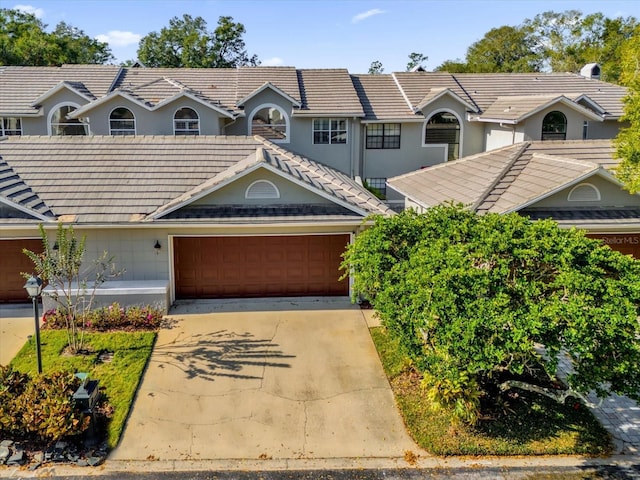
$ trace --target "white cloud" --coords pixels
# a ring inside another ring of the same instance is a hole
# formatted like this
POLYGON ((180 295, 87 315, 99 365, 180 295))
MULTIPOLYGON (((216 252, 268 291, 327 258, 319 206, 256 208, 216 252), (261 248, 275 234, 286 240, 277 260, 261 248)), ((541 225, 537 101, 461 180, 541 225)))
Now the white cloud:
POLYGON ((106 43, 113 47, 123 47, 128 46, 134 44, 138 44, 142 37, 141 35, 130 32, 116 30, 113 30, 106 33, 108 34, 100 34, 95 37, 98 41, 106 43))
POLYGON ((278 57, 273 57, 268 59, 261 61, 261 65, 264 66, 276 66, 283 65, 284 62, 282 58, 278 57))
POLYGON ((32 14, 37 18, 41 19, 44 15, 44 11, 43 9, 34 7, 30 5, 26 5, 18 4, 13 7, 13 9, 21 11, 27 13, 32 14))
POLYGON ((376 8, 358 14, 353 17, 352 19, 352 23, 357 23, 370 17, 381 14, 385 13, 386 12, 380 9, 376 8))

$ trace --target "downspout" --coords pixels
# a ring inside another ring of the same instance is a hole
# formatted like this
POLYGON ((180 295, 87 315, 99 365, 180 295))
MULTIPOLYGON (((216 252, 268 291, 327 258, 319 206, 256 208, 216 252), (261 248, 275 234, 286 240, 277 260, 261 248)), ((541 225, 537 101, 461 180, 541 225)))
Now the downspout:
POLYGON ((351 178, 355 178, 356 175, 354 158, 355 156, 354 150, 357 142, 355 137, 356 127, 356 118, 355 115, 352 119, 352 126, 351 131, 352 132, 351 146, 349 150, 350 154, 350 174, 351 178))

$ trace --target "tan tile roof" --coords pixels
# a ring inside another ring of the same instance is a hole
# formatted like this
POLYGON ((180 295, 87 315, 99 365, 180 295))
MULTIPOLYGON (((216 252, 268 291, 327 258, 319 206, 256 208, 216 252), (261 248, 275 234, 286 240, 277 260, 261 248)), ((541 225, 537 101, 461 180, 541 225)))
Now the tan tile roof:
POLYGON ((552 74, 534 73, 532 74, 455 74, 455 78, 465 90, 474 100, 483 112, 490 108, 493 103, 500 97, 513 96, 559 96, 563 95, 573 99, 584 93, 600 105, 611 117, 619 117, 622 113, 623 105, 621 101, 627 90, 623 87, 587 78, 574 74, 552 74), (575 92, 581 92, 578 96, 575 92))
POLYGON ((434 90, 437 93, 444 89, 449 89, 457 95, 464 101, 470 104, 474 104, 473 96, 470 96, 461 86, 457 81, 455 76, 448 73, 440 72, 398 72, 393 74, 408 100, 414 108, 421 104, 425 98, 434 90))
POLYGON ((364 116, 364 112, 348 71, 344 69, 304 69, 298 71, 300 83, 302 87, 302 109, 294 112, 295 115, 334 115, 364 116))
POLYGON ((194 94, 208 103, 218 106, 224 109, 237 112, 238 110, 235 106, 237 99, 236 93, 237 69, 165 68, 130 68, 125 70, 115 87, 131 94, 151 107, 181 92, 186 91, 194 94))
POLYGON ((609 140, 597 141, 537 142, 518 144, 468 157, 389 179, 388 184, 408 197, 427 207, 449 201, 461 202, 479 212, 504 212, 518 210, 533 201, 587 175, 597 172, 601 167, 610 168, 616 164, 612 157, 613 149, 609 140))
POLYGON ((379 74, 381 75, 351 75, 353 84, 359 97, 365 113, 365 120, 414 120, 419 117, 414 113, 402 95, 391 75, 379 74))
POLYGON ((246 97, 266 83, 270 83, 300 103, 301 103, 301 98, 297 74, 295 67, 290 67, 240 67, 237 71, 237 87, 235 103, 246 97))
POLYGON ((121 67, 106 65, 64 65, 60 67, 30 67, 16 66, 0 67, 0 115, 32 115, 37 113, 37 109, 30 105, 33 101, 62 82, 67 81, 71 87, 77 88, 80 92, 85 93, 89 92, 91 96, 98 98, 106 94, 116 79, 121 67))
MULTIPOLYGON (((289 174, 355 208, 377 213, 384 212, 386 207, 371 194, 343 174, 293 154, 259 137, 229 136, 94 136, 41 137, 18 136, 0 140, 0 160, 5 162, 23 187, 27 187, 57 216, 70 216, 80 223, 111 223, 141 221, 153 212, 177 198, 205 184, 228 169, 247 162, 249 157, 255 157, 258 148, 268 150, 270 156, 277 160, 289 174)), ((0 196, 5 196, 2 186, 0 179, 0 196)), ((9 178, 6 182, 17 182, 9 178)))

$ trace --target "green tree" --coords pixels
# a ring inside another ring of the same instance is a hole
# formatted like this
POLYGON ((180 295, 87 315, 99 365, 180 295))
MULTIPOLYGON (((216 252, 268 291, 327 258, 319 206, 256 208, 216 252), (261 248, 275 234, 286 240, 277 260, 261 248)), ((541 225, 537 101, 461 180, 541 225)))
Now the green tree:
POLYGON ((406 71, 411 71, 413 68, 421 66, 428 60, 428 57, 421 53, 413 52, 408 55, 409 61, 406 67, 406 71))
POLYGON ((381 74, 384 72, 384 68, 381 62, 377 60, 371 63, 368 72, 368 74, 381 74))
POLYGON ((466 55, 467 69, 472 72, 489 73, 534 72, 540 71, 542 61, 536 50, 534 40, 528 27, 520 27, 504 26, 495 28, 486 33, 483 38, 469 47, 466 55))
MULTIPOLYGON (((83 268, 86 238, 76 238, 72 225, 66 228, 60 222, 57 229, 55 242, 56 248, 50 245, 48 234, 42 225, 39 226, 43 244, 43 253, 36 253, 24 248, 23 253, 33 262, 36 274, 45 282, 52 287, 52 291, 47 293, 57 304, 65 316, 65 323, 70 351, 75 354, 82 350, 84 343, 85 320, 87 315, 92 309, 96 289, 108 279, 119 276, 122 272, 115 269, 113 258, 109 258, 107 251, 94 261, 92 266, 83 268)), ((25 278, 31 274, 22 273, 25 278)))
POLYGON ((168 27, 163 27, 159 32, 152 32, 141 39, 137 53, 140 61, 148 67, 162 67, 227 68, 248 65, 259 65, 256 55, 248 56, 242 36, 245 32, 244 26, 240 23, 234 23, 232 17, 226 16, 219 17, 217 26, 213 32, 208 31, 206 21, 201 17, 193 17, 185 13, 182 18, 174 17, 170 19, 168 27))
POLYGON ((540 50, 545 67, 555 72, 578 72, 585 64, 595 62, 602 65, 602 76, 604 80, 616 82, 619 76, 620 49, 623 42, 630 37, 638 21, 633 17, 609 19, 599 12, 585 16, 578 10, 568 10, 563 12, 548 11, 538 15, 531 19, 525 20, 524 25, 532 29, 534 37, 540 50))
POLYGON ((0 65, 27 65, 36 66, 59 65, 66 63, 79 63, 102 64, 114 59, 107 44, 96 40, 89 37, 81 30, 63 22, 59 23, 51 33, 46 31, 47 26, 32 14, 10 9, 0 9, 0 65))
POLYGON ((480 395, 497 402, 501 390, 520 388, 541 393, 559 401, 594 390, 601 396, 612 391, 640 399, 640 325, 637 320, 640 301, 640 262, 614 251, 576 230, 562 230, 552 221, 531 221, 517 214, 479 216, 459 206, 437 206, 420 215, 410 211, 388 218, 378 217, 371 228, 360 234, 346 252, 343 268, 354 273, 354 290, 367 296, 392 335, 396 336, 423 375, 429 399, 454 407, 461 419, 472 422, 478 415, 480 395), (546 379, 527 374, 541 366, 549 380, 555 377, 559 358, 569 355, 574 367, 566 392, 545 388, 546 379))
POLYGON ((638 26, 632 38, 625 42, 621 49, 621 82, 628 87, 628 93, 624 100, 624 114, 621 120, 628 122, 628 126, 621 129, 615 141, 615 155, 620 161, 615 173, 627 189, 632 193, 640 192, 640 26, 638 26))
POLYGON ((434 69, 434 71, 446 72, 451 73, 472 73, 469 68, 468 64, 464 61, 458 58, 454 60, 445 60, 444 62, 434 69))

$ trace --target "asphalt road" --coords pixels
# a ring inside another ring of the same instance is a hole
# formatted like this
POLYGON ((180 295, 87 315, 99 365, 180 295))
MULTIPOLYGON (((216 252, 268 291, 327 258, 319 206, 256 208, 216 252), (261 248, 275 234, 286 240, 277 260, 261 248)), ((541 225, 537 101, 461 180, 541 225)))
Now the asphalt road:
MULTIPOLYGON (((628 467, 608 466, 578 468, 574 467, 548 469, 544 468, 472 468, 450 469, 391 469, 369 470, 358 469, 334 470, 276 471, 168 472, 123 473, 119 472, 100 475, 92 474, 73 476, 49 476, 45 477, 66 480, 94 480, 98 479, 111 480, 261 480, 413 480, 432 479, 436 480, 453 479, 478 480, 623 480, 633 480, 640 479, 640 464, 628 467)), ((33 478, 25 472, 20 472, 19 476, 1 476, 12 472, 0 470, 0 479, 33 478)))

